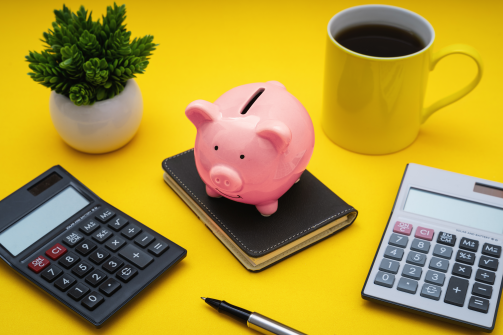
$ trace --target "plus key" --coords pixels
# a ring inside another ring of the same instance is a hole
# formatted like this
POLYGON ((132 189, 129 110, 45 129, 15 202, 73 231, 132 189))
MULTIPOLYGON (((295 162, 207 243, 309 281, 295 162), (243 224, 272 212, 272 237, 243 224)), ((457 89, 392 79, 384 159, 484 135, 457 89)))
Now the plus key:
POLYGON ((447 288, 445 297, 444 302, 450 304, 461 307, 465 304, 464 303, 467 291, 469 285, 469 281, 467 280, 452 276, 450 280, 447 288))
POLYGON ((131 244, 127 244, 119 253, 119 256, 127 260, 135 265, 141 269, 146 268, 154 259, 146 253, 131 244))

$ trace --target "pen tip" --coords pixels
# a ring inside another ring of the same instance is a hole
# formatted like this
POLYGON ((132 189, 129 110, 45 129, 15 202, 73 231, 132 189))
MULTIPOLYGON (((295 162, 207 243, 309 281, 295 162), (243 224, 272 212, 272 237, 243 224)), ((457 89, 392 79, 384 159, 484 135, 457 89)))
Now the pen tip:
POLYGON ((203 300, 207 299, 205 297, 201 297, 202 301, 203 300))

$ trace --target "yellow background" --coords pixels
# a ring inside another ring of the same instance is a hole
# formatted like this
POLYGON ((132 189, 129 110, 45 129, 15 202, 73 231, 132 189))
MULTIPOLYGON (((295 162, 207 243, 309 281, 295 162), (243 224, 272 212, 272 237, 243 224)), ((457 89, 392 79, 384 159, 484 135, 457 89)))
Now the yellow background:
MULTIPOLYGON (((51 122, 48 105, 50 90, 31 81, 26 74, 29 70, 24 58, 29 50, 42 50, 41 36, 53 20, 52 10, 63 6, 61 1, 1 1, 0 6, 1 22, 0 200, 52 166, 60 164, 105 200, 187 249, 188 257, 160 278, 98 330, 23 279, 4 262, 0 262, 0 334, 7 334, 91 334, 256 334, 240 324, 214 311, 200 300, 201 296, 223 299, 242 307, 257 311, 309 334, 409 333, 424 334, 475 333, 469 330, 361 300, 360 293, 389 215, 406 163, 413 162, 496 181, 503 182, 502 80, 503 74, 503 2, 494 0, 463 0, 387 1, 386 4, 404 7, 425 17, 437 31, 434 51, 453 43, 468 43, 483 55, 485 74, 479 86, 465 98, 433 115, 423 126, 418 139, 407 149, 393 155, 369 156, 349 152, 330 142, 321 130, 321 98, 327 23, 334 14, 345 8, 366 3, 362 1, 172 1, 127 1, 127 22, 133 37, 152 34, 159 45, 145 74, 138 77, 144 100, 144 116, 138 134, 125 148, 109 154, 89 155, 72 150, 60 139, 51 122), (261 273, 247 272, 162 180, 162 159, 193 147, 196 131, 184 115, 184 106, 196 99, 212 100, 236 85, 278 79, 305 105, 315 124, 316 145, 308 170, 361 213, 349 229, 261 273)), ((440 62, 430 77, 426 105, 464 86, 475 74, 475 64, 465 56, 451 56, 440 62)), ((84 1, 96 17, 106 12, 107 1, 84 1)), ((499 314, 494 334, 503 334, 503 313, 499 314)), ((75 12, 82 1, 66 1, 75 12)))

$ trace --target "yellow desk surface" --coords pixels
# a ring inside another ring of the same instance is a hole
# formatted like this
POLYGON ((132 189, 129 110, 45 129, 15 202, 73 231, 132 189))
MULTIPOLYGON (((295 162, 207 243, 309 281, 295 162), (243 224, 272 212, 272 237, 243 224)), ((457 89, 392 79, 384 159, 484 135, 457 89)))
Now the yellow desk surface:
MULTIPOLYGON (((389 1, 385 2, 415 11, 431 22, 437 33, 434 49, 461 42, 474 46, 481 54, 485 63, 485 73, 479 86, 465 98, 433 115, 422 128, 420 135, 410 147, 393 155, 369 156, 349 152, 330 142, 321 129, 321 98, 327 21, 338 11, 367 1, 343 1, 275 1, 127 1, 127 23, 133 37, 152 34, 159 45, 145 74, 138 77, 144 100, 144 116, 138 133, 127 146, 110 154, 92 155, 76 152, 61 140, 51 122, 48 104, 50 90, 31 81, 26 74, 29 70, 24 58, 29 50, 42 50, 41 35, 53 21, 52 9, 62 7, 62 1, 1 1, 0 6, 1 19, 0 200, 50 167, 60 164, 102 198, 187 249, 188 256, 144 291, 98 330, 19 276, 5 262, 0 262, 0 334, 257 334, 213 310, 201 301, 200 296, 222 299, 271 317, 309 334, 473 334, 473 331, 362 300, 360 293, 387 221, 406 163, 413 162, 496 181, 503 182, 503 110, 502 106, 503 50, 503 2, 494 0, 457 0, 389 1), (308 169, 331 189, 359 211, 359 216, 350 228, 261 273, 247 272, 162 180, 162 159, 193 147, 196 131, 184 115, 184 106, 196 99, 214 100, 225 91, 237 85, 268 80, 280 80, 308 109, 315 125, 316 146, 308 169)), ((464 56, 451 56, 441 61, 431 76, 426 99, 426 105, 465 85, 475 74, 475 64, 464 56)), ((82 2, 98 17, 105 13, 107 1, 65 1, 75 12, 82 2)), ((499 313, 494 334, 503 334, 503 313, 499 313)))

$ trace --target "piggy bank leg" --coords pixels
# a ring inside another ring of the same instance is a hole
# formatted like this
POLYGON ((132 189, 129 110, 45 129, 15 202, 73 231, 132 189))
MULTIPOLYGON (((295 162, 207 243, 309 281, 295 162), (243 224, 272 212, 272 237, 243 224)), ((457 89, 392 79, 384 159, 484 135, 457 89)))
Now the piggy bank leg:
POLYGON ((212 188, 207 185, 206 186, 206 192, 210 197, 219 198, 223 196, 221 195, 216 191, 212 189, 212 188))
POLYGON ((256 206, 257 210, 261 213, 262 216, 267 217, 273 214, 277 211, 278 206, 278 202, 276 199, 275 201, 263 204, 257 205, 256 206))

